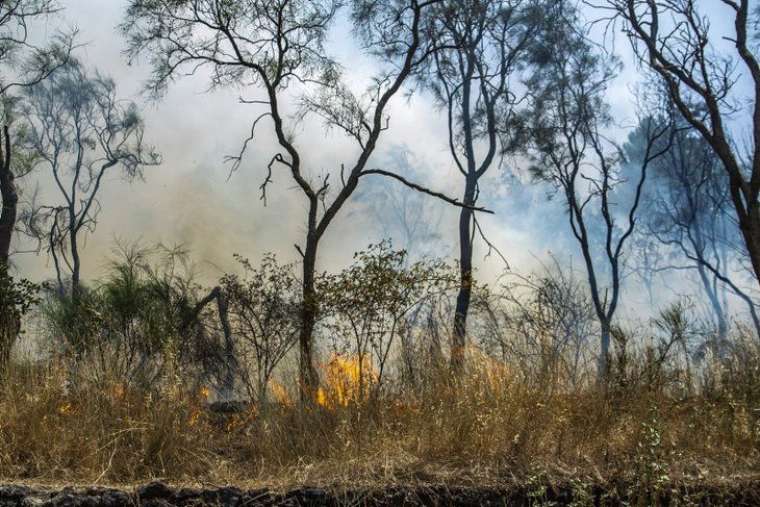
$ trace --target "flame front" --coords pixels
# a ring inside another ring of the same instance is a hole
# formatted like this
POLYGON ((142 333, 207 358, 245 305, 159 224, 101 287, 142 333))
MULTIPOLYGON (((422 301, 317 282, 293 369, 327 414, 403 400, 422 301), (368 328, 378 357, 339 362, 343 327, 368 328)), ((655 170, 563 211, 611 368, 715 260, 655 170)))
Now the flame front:
POLYGON ((377 382, 378 375, 370 360, 367 356, 360 360, 359 357, 336 354, 323 367, 325 383, 324 387, 320 387, 316 394, 316 404, 328 408, 345 407, 352 403, 363 401, 368 397, 373 384, 377 382))

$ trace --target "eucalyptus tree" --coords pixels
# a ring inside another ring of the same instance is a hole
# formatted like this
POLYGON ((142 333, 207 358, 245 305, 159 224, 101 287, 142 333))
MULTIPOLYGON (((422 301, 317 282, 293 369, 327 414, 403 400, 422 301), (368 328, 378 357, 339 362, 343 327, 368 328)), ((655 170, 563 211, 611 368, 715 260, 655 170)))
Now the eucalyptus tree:
POLYGON ((64 271, 70 276, 72 297, 76 300, 80 296, 81 280, 81 242, 84 236, 95 231, 101 207, 100 196, 106 176, 118 170, 128 181, 142 176, 143 167, 160 163, 158 154, 144 142, 144 125, 136 104, 119 100, 114 81, 98 73, 91 74, 77 61, 71 60, 44 81, 27 90, 25 113, 30 124, 25 146, 36 158, 41 168, 48 172, 62 203, 44 207, 44 225, 37 224, 36 232, 46 238, 49 253, 53 259, 60 291, 64 289, 64 271))
POLYGON ((383 132, 389 128, 388 106, 413 71, 430 56, 432 49, 422 36, 421 24, 424 14, 441 0, 358 0, 350 3, 354 31, 368 53, 382 56, 385 63, 365 95, 357 96, 341 81, 339 64, 328 54, 325 42, 343 1, 335 0, 131 0, 122 28, 129 40, 128 54, 133 58, 141 54, 149 54, 154 72, 148 88, 161 93, 173 79, 205 69, 210 71, 212 85, 245 87, 262 92, 263 98, 244 101, 260 107, 262 112, 251 121, 251 136, 245 140, 240 155, 230 158, 234 169, 240 167, 245 150, 254 139, 257 127, 265 120, 271 121, 278 147, 267 165, 267 176, 261 187, 263 199, 276 171, 282 170, 289 175, 307 203, 306 240, 296 247, 302 258, 302 302, 299 341, 301 394, 313 392, 318 382, 313 356, 313 336, 319 310, 315 281, 319 245, 330 225, 367 175, 382 175, 457 204, 456 200, 428 190, 391 170, 370 168, 369 161, 383 132), (349 164, 337 163, 332 173, 318 178, 311 178, 294 126, 307 115, 315 115, 353 140, 358 148, 358 155, 349 164), (294 87, 305 90, 299 113, 290 118, 283 109, 294 87))
POLYGON ((650 164, 669 149, 671 129, 667 123, 648 117, 643 120, 639 131, 645 140, 643 149, 637 160, 627 161, 622 150, 606 137, 602 131, 612 122, 604 99, 608 84, 615 74, 615 63, 599 51, 588 39, 580 24, 576 13, 560 1, 547 18, 546 30, 534 55, 538 68, 528 83, 533 93, 533 113, 532 126, 535 164, 532 169, 536 177, 553 184, 566 203, 571 230, 580 247, 587 274, 591 298, 600 326, 600 351, 597 371, 601 381, 607 378, 609 367, 609 350, 614 317, 620 302, 622 277, 627 244, 638 222, 641 199, 650 164), (620 176, 626 163, 629 174, 634 171, 632 195, 627 199, 619 198, 622 193, 621 185, 628 181, 620 176))
POLYGON ((760 284, 760 139, 760 63, 757 57, 757 19, 753 19, 749 0, 723 0, 702 3, 691 0, 594 0, 587 3, 597 6, 610 23, 620 22, 640 63, 653 71, 663 82, 672 101, 680 114, 705 140, 720 160, 728 180, 728 189, 755 277, 760 284), (719 16, 733 26, 724 34, 710 23, 719 16), (748 132, 746 138, 735 139, 733 124, 748 132), (703 9, 709 4, 715 9, 708 15, 703 9))
POLYGON ((527 103, 525 88, 520 86, 519 73, 531 48, 532 38, 537 34, 542 10, 538 0, 464 0, 442 2, 430 10, 425 20, 425 34, 440 47, 419 74, 421 83, 431 92, 437 105, 446 112, 449 149, 453 163, 464 178, 464 189, 459 220, 459 258, 460 284, 454 318, 451 353, 451 365, 456 372, 462 369, 466 344, 466 325, 472 297, 473 275, 473 249, 476 233, 482 234, 473 209, 478 200, 480 192, 479 182, 488 171, 500 165, 504 155, 514 153, 523 143, 525 130, 522 125, 521 107, 527 103))

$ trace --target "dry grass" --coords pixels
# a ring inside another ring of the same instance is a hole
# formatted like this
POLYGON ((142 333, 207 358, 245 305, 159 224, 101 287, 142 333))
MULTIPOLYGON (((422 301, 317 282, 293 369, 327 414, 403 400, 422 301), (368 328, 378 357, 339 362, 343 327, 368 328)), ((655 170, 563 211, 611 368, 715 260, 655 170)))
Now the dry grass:
POLYGON ((229 417, 208 412, 203 394, 170 382, 157 392, 125 391, 117 381, 98 385, 83 383, 74 394, 64 390, 66 371, 60 364, 15 366, 0 396, 0 475, 5 481, 128 484, 158 478, 177 483, 298 484, 310 483, 366 485, 438 481, 480 485, 547 478, 598 481, 629 480, 648 488, 679 480, 698 480, 753 475, 760 471, 760 393, 751 370, 724 368, 701 372, 702 388, 675 389, 672 382, 614 384, 604 392, 592 385, 572 389, 558 381, 522 378, 481 358, 472 360, 468 377, 460 383, 449 383, 445 375, 432 375, 425 387, 415 392, 388 385, 383 394, 305 409, 282 400, 229 417))

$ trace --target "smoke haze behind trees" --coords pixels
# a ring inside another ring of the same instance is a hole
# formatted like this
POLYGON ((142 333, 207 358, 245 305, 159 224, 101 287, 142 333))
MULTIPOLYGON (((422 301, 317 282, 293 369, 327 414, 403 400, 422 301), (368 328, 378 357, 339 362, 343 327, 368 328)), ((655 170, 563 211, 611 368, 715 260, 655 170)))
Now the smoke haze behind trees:
MULTIPOLYGON (((207 92, 207 76, 201 75, 177 81, 162 100, 148 104, 141 92, 150 70, 143 60, 129 67, 122 52, 126 44, 115 27, 122 21, 127 1, 65 0, 63 13, 50 20, 36 36, 44 40, 58 28, 77 26, 84 46, 77 55, 88 67, 99 69, 116 81, 119 96, 141 104, 146 126, 146 140, 157 147, 163 156, 163 165, 145 170, 145 181, 129 184, 114 173, 105 180, 101 200, 104 204, 96 232, 83 243, 83 279, 101 276, 115 240, 170 244, 183 243, 191 252, 202 278, 212 279, 237 268, 232 254, 239 253, 253 260, 272 250, 287 261, 299 258, 293 246, 304 234, 305 203, 285 173, 275 173, 266 208, 258 197, 275 141, 271 128, 263 126, 238 171, 231 175, 223 156, 236 154, 249 132, 253 110, 237 101, 243 90, 223 89, 207 92)), ((319 269, 330 270, 350 264, 352 253, 391 234, 395 247, 410 249, 411 255, 454 256, 458 210, 434 199, 413 194, 395 182, 374 178, 338 218, 322 243, 319 269), (423 208, 409 215, 433 217, 430 241, 406 245, 403 223, 377 209, 376 203, 387 199, 388 193, 408 199, 410 206, 423 208), (346 218, 355 213, 359 220, 346 218)), ((490 171, 482 185, 481 203, 497 214, 479 219, 488 237, 503 252, 514 271, 528 272, 551 253, 581 269, 566 223, 565 211, 559 199, 547 200, 548 187, 531 183, 526 173, 527 162, 507 159, 502 170, 490 171)), ((445 119, 423 92, 407 100, 397 96, 390 106, 390 125, 369 165, 380 168, 401 162, 411 165, 418 180, 435 189, 458 195, 461 181, 449 158, 445 119)), ((337 132, 326 133, 318 120, 307 120, 299 129, 314 134, 300 136, 306 166, 316 169, 313 178, 325 173, 337 174, 335 160, 351 161, 355 148, 337 132)), ((610 87, 607 99, 618 127, 635 125, 635 86, 641 76, 623 39, 614 42, 625 69, 610 87)), ((355 91, 363 91, 374 68, 373 60, 361 54, 350 34, 349 21, 341 16, 331 33, 330 48, 345 67, 346 81, 355 91)), ((496 254, 484 259, 488 247, 475 241, 476 278, 489 282, 496 281, 505 266, 496 254)), ((32 279, 52 278, 53 272, 46 255, 25 254, 14 257, 20 272, 32 279)), ((677 272, 656 282, 670 289, 651 291, 664 297, 697 292, 693 284, 677 272)), ((650 307, 646 290, 629 290, 622 311, 650 307)), ((52 188, 41 186, 39 201, 53 197, 52 188)), ((296 113, 296 99, 285 105, 287 113, 296 113)), ((630 275, 624 282, 629 286, 644 283, 630 275)), ((619 140, 624 142, 626 129, 615 128, 619 140)), ((714 19, 716 31, 726 19, 714 19)), ((599 27, 598 42, 604 38, 599 27)), ((33 188, 26 186, 25 198, 33 188)))

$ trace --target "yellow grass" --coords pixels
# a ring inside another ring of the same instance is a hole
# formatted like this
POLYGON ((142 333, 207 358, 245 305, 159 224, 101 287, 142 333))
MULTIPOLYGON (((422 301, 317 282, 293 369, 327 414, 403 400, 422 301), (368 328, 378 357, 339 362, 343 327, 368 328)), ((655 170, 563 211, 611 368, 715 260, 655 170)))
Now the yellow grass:
POLYGON ((638 382, 614 383, 604 389, 591 384, 573 389, 559 380, 522 378, 504 366, 480 356, 472 356, 466 378, 452 383, 446 369, 431 373, 425 387, 414 391, 391 385, 376 387, 369 368, 365 388, 357 386, 356 362, 347 357, 332 361, 323 373, 326 381, 317 404, 294 403, 285 385, 273 386, 270 405, 231 415, 217 415, 207 410, 208 391, 168 382, 160 389, 149 393, 126 388, 117 379, 98 385, 82 382, 75 391, 64 388, 67 371, 61 364, 15 365, 0 395, 0 476, 5 481, 127 484, 158 478, 178 483, 367 484, 430 481, 485 484, 530 480, 537 477, 629 480, 650 488, 673 480, 755 475, 760 461, 760 395, 752 379, 737 377, 728 370, 706 388, 694 392, 638 382))

